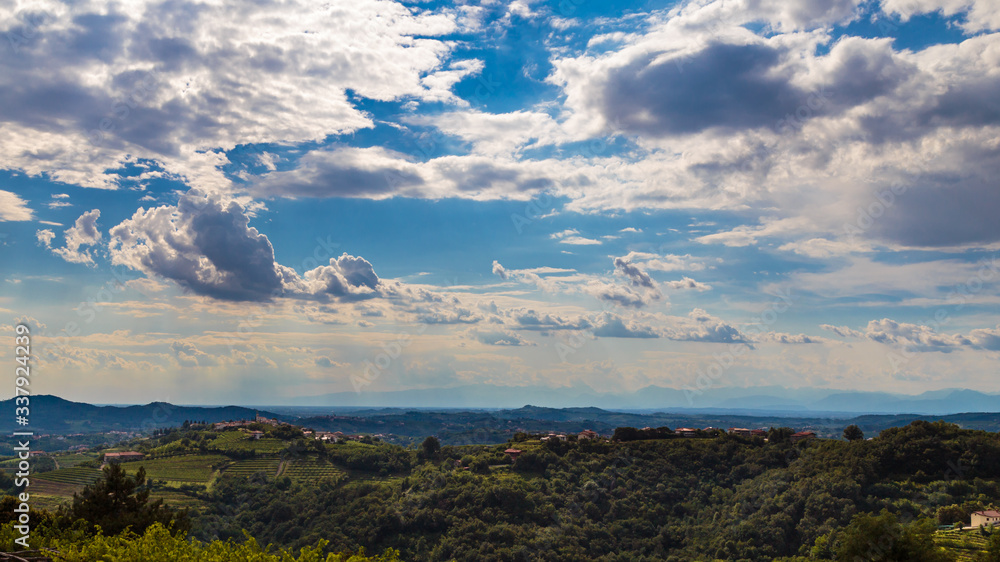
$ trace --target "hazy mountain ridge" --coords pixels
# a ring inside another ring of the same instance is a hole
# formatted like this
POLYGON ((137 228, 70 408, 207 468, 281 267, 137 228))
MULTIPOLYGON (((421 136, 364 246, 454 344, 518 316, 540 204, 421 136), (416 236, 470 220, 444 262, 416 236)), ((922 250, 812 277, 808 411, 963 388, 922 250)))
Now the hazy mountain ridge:
MULTIPOLYGON (((869 437, 889 427, 904 426, 918 419, 932 421, 940 419, 967 429, 1000 430, 1000 412, 979 412, 938 415, 933 414, 793 415, 783 412, 744 414, 731 410, 632 412, 593 407, 557 408, 531 405, 490 411, 450 409, 446 411, 383 408, 378 410, 345 412, 332 409, 324 413, 315 408, 305 408, 299 416, 292 407, 282 408, 283 414, 275 414, 267 410, 236 406, 216 407, 180 406, 164 403, 155 403, 139 406, 97 406, 45 395, 32 397, 32 415, 29 429, 37 433, 88 433, 147 430, 157 427, 179 426, 186 420, 209 422, 253 418, 257 413, 317 430, 340 431, 349 434, 381 434, 400 443, 434 434, 451 444, 503 442, 517 431, 575 433, 588 428, 609 436, 616 427, 744 427, 753 428, 786 427, 815 430, 820 436, 838 437, 846 425, 857 424, 869 437)), ((13 409, 12 399, 2 403, 13 409)))
POLYGON ((458 387, 377 392, 345 392, 292 399, 291 404, 302 406, 361 407, 368 406, 391 407, 460 408, 516 408, 530 403, 555 408, 584 408, 599 404, 606 409, 633 410, 712 410, 716 409, 782 411, 803 413, 910 414, 943 415, 966 412, 1000 412, 1000 395, 964 389, 947 389, 930 391, 917 395, 826 389, 786 389, 779 387, 738 388, 732 387, 709 389, 700 392, 664 387, 650 386, 631 393, 600 393, 584 386, 562 389, 536 386, 510 387, 487 385, 467 385, 458 387))
MULTIPOLYGON (((101 406, 71 401, 52 395, 31 396, 30 405, 29 425, 19 429, 42 433, 60 433, 149 430, 155 428, 180 426, 185 420, 213 422, 243 419, 253 419, 258 412, 265 417, 284 419, 288 418, 267 411, 239 406, 210 407, 180 406, 163 402, 155 402, 144 405, 118 406, 101 406)), ((14 413, 14 398, 0 401, 0 409, 14 413)), ((11 418, 5 418, 4 431, 18 431, 11 418)))

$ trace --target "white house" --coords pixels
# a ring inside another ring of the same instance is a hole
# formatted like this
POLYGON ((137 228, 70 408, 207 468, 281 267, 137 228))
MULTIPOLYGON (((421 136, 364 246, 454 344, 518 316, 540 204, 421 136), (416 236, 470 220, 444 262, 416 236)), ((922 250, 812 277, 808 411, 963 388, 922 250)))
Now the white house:
POLYGON ((981 525, 991 526, 1000 524, 1000 512, 993 510, 986 511, 976 511, 971 514, 971 526, 975 528, 981 525))

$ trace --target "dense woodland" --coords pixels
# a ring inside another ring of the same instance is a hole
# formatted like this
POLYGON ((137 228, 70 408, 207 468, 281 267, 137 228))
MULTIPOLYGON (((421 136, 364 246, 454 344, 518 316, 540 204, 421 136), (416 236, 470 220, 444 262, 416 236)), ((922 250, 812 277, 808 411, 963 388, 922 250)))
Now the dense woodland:
MULTIPOLYGON (((960 429, 948 423, 918 421, 867 440, 849 432, 851 440, 815 439, 792 444, 789 429, 771 429, 767 438, 714 434, 682 439, 665 430, 619 429, 616 440, 540 441, 522 433, 506 444, 487 446, 442 446, 431 437, 416 449, 372 441, 364 446, 348 443, 323 445, 296 437, 293 431, 283 456, 324 458, 346 470, 343 475, 306 482, 260 474, 219 479, 210 489, 192 490, 205 506, 187 515, 166 512, 140 520, 140 533, 165 533, 161 524, 200 545, 237 545, 251 536, 259 542, 299 551, 303 546, 327 553, 370 552, 406 560, 474 561, 569 560, 643 561, 664 560, 987 560, 1000 561, 1000 532, 966 531, 966 535, 979 537, 982 547, 973 553, 950 547, 939 526, 969 521, 971 511, 1000 507, 1000 434, 960 429), (515 463, 502 452, 510 446, 523 451, 515 463)), ((82 509, 78 500, 51 517, 51 534, 85 541, 89 521, 99 520, 99 514, 82 509)), ((151 453, 181 449, 206 450, 211 442, 207 433, 189 429, 164 432, 142 446, 151 453)), ((144 482, 131 493, 138 494, 149 485, 144 482)))

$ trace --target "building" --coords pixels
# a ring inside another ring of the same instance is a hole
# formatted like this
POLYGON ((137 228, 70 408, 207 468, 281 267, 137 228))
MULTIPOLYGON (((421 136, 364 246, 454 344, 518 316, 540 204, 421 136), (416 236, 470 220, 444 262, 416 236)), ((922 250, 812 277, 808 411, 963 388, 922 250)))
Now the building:
POLYGON ((728 429, 728 433, 731 434, 743 436, 752 436, 752 430, 745 428, 738 428, 732 427, 728 429))
POLYGON ((765 430, 761 429, 752 429, 751 431, 751 435, 757 437, 766 437, 767 433, 765 430))
POLYGON ((276 419, 269 418, 262 416, 258 413, 256 413, 255 422, 264 424, 268 424, 274 426, 278 426, 280 422, 276 419))
POLYGON ((578 435, 578 440, 591 439, 597 439, 600 435, 596 432, 588 429, 581 431, 578 435))
POLYGON ((250 439, 254 440, 258 440, 264 436, 264 432, 256 430, 249 432, 250 438, 250 439))
POLYGON ((981 525, 990 526, 994 526, 1000 524, 1000 512, 993 510, 989 510, 987 511, 976 511, 971 514, 971 526, 975 528, 981 525))
POLYGON ((113 452, 104 454, 104 462, 111 463, 135 461, 143 460, 145 454, 133 451, 129 451, 127 452, 113 452))
POLYGON ((793 444, 799 441, 808 439, 812 439, 816 438, 815 432, 809 431, 801 431, 803 432, 798 432, 791 435, 790 439, 793 444))
POLYGON ((693 428, 678 428, 673 431, 677 435, 685 437, 695 437, 697 430, 693 428))
POLYGON ((521 453, 522 451, 517 449, 509 448, 504 451, 505 455, 506 454, 513 460, 511 461, 516 461, 518 457, 521 453))

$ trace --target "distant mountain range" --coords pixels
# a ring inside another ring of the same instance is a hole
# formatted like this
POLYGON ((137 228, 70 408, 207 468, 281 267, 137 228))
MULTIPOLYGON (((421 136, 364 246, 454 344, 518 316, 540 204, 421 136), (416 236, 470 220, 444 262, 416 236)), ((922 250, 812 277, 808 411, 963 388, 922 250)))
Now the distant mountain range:
MULTIPOLYGON (((98 406, 70 401, 54 396, 38 395, 31 398, 30 424, 27 428, 15 427, 9 417, 1 429, 8 432, 26 428, 38 435, 46 433, 59 435, 104 433, 110 431, 147 431, 155 428, 180 426, 185 420, 211 422, 252 418, 258 414, 318 430, 339 431, 351 434, 386 434, 405 441, 437 434, 445 444, 460 444, 502 442, 516 431, 575 433, 589 428, 609 436, 616 427, 736 427, 763 428, 785 426, 798 429, 807 428, 824 437, 839 437, 846 424, 858 424, 868 436, 888 428, 906 425, 917 419, 942 419, 968 429, 1000 430, 1000 413, 977 412, 946 415, 909 413, 905 414, 790 414, 788 410, 773 412, 726 409, 698 411, 670 408, 626 411, 589 406, 557 408, 529 404, 514 408, 482 410, 455 408, 422 409, 404 408, 363 408, 282 406, 272 410, 232 406, 219 407, 181 406, 160 402, 137 406, 98 406)), ((938 404, 954 399, 976 404, 982 395, 967 390, 919 396, 908 402, 893 395, 880 396, 883 403, 938 404)), ((837 392, 815 401, 841 407, 851 396, 837 392)), ((13 399, 0 402, 13 413, 13 399)), ((859 393, 870 400, 875 393, 859 393)), ((59 447, 59 443, 50 443, 45 447, 59 447)))
POLYGON ((558 408, 599 406, 605 409, 628 410, 658 410, 702 412, 725 411, 732 413, 749 412, 783 412, 788 415, 895 414, 941 415, 966 412, 1000 412, 1000 394, 989 394, 971 390, 951 389, 932 391, 917 395, 824 389, 789 389, 778 387, 734 388, 710 388, 698 394, 679 389, 651 386, 629 393, 599 393, 586 386, 555 388, 537 386, 515 387, 488 385, 467 385, 457 387, 377 392, 346 392, 297 398, 285 403, 295 406, 429 408, 517 408, 529 403, 558 408))
POLYGON ((265 417, 284 418, 272 412, 237 406, 207 407, 179 406, 162 402, 130 406, 101 406, 69 401, 53 395, 37 395, 30 398, 28 428, 20 428, 14 424, 14 398, 0 402, 0 411, 9 412, 11 416, 0 416, 0 428, 8 433, 27 429, 36 433, 83 433, 113 431, 131 431, 180 426, 185 420, 213 422, 254 418, 258 412, 265 417))

